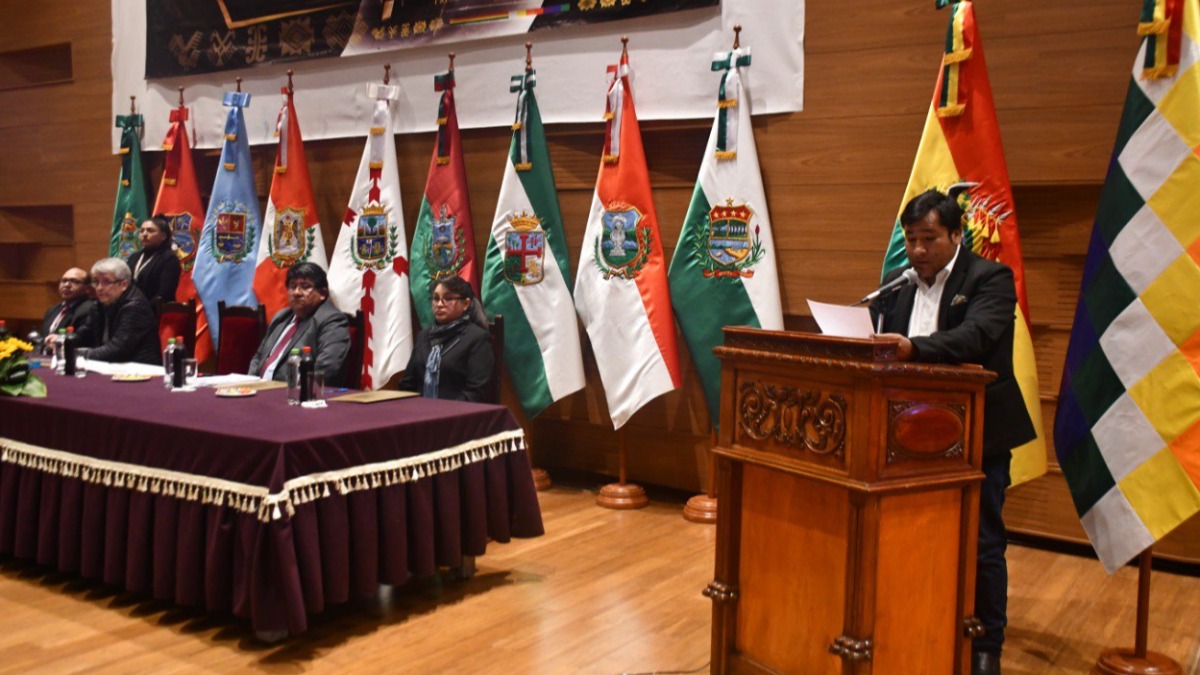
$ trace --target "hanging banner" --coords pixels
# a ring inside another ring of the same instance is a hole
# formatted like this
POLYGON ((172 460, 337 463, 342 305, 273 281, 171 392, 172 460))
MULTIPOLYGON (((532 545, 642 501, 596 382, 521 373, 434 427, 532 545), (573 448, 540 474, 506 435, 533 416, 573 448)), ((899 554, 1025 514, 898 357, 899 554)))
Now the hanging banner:
POLYGON ((145 0, 147 22, 145 75, 149 79, 231 70, 315 58, 342 56, 419 47, 525 33, 556 27, 629 19, 671 12, 719 6, 719 0, 577 0, 566 2, 550 0, 441 0, 433 3, 404 0, 145 0))

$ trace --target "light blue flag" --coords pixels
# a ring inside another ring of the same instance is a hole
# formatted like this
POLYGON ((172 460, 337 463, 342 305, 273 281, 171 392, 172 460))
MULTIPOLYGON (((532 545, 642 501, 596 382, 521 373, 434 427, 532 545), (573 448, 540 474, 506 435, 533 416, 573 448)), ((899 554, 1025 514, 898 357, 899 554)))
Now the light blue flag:
POLYGON ((241 92, 226 92, 223 105, 229 107, 221 158, 199 244, 193 275, 193 279, 206 313, 214 345, 219 339, 218 301, 224 301, 226 305, 257 306, 258 302, 252 288, 261 229, 261 217, 243 111, 250 103, 250 94, 241 92))

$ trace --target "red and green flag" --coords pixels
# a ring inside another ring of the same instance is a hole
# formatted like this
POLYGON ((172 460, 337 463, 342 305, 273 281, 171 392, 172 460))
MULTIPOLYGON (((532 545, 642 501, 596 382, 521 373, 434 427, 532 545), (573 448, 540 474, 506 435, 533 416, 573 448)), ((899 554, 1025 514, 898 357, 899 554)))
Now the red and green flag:
MULTIPOLYGON (((1037 435, 1033 441, 1014 449, 1011 473, 1014 485, 1040 476, 1046 472, 1046 455, 1036 368, 1029 325, 1029 313, 1016 212, 1003 151, 981 39, 970 1, 939 0, 939 7, 948 5, 950 12, 942 64, 907 188, 901 201, 901 208, 917 195, 933 187, 945 192, 952 184, 967 183, 972 186, 958 197, 968 220, 964 228, 964 244, 980 256, 1003 263, 1012 269, 1018 298, 1014 330, 1013 369, 1037 435)), ((884 263, 883 275, 907 264, 903 232, 897 218, 884 263)))
POLYGON ((434 89, 441 93, 438 112, 436 141, 431 157, 427 180, 410 251, 410 290, 416 312, 422 326, 427 328, 433 325, 434 319, 429 299, 433 288, 440 279, 457 275, 468 281, 479 295, 479 273, 476 259, 468 187, 454 97, 455 77, 453 68, 435 77, 434 89))

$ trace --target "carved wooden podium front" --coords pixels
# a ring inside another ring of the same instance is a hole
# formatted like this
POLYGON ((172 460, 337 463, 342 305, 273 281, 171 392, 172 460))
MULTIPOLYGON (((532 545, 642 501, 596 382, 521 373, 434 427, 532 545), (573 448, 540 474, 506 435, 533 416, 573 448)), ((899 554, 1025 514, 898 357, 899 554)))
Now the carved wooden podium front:
POLYGON ((719 508, 715 578, 704 593, 713 600, 712 673, 894 674, 969 673, 970 639, 982 630, 972 614, 982 438, 983 388, 994 376, 979 367, 919 364, 897 361, 895 341, 839 339, 814 334, 726 328, 724 345, 715 351, 723 361, 720 427, 716 449, 719 508))

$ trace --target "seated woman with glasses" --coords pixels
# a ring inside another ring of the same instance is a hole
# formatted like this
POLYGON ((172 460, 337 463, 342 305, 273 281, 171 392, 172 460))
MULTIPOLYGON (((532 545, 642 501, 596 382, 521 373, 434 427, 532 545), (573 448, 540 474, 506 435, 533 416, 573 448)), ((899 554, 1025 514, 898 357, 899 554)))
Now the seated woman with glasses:
POLYGON ((484 399, 493 370, 493 352, 484 312, 470 284, 457 275, 440 280, 434 287, 431 298, 435 325, 417 335, 411 356, 398 389, 419 392, 424 397, 478 402, 484 399))
POLYGON ((92 283, 103 314, 102 332, 98 341, 100 345, 90 351, 89 357, 96 360, 116 363, 131 362, 158 364, 161 360, 157 330, 157 321, 154 310, 142 292, 131 283, 131 271, 127 264, 119 258, 106 258, 95 263, 91 269, 92 283))

